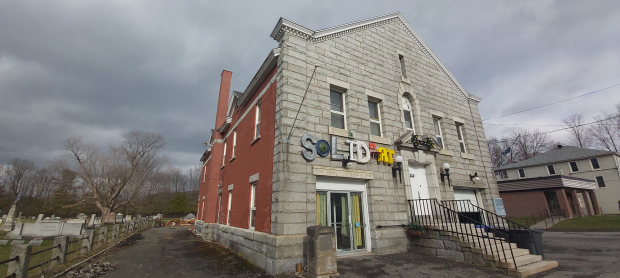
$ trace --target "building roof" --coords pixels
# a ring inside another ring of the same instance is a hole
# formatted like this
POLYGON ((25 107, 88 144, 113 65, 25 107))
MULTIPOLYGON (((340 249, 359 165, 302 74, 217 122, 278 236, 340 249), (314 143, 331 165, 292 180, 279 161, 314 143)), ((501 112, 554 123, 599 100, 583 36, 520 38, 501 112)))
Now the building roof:
POLYGON ((318 43, 333 39, 355 32, 377 27, 392 22, 397 22, 433 63, 438 70, 444 75, 451 84, 465 99, 477 102, 481 101, 480 97, 469 94, 439 59, 399 12, 389 14, 375 17, 324 29, 318 30, 314 30, 294 22, 282 17, 279 20, 271 34, 271 37, 278 42, 282 38, 284 33, 287 32, 311 43, 318 43))
POLYGON ((597 184, 592 180, 585 179, 561 175, 554 175, 552 176, 530 178, 502 181, 497 182, 499 192, 507 192, 520 191, 535 190, 557 188, 570 188, 586 190, 597 190, 598 188, 597 184))
POLYGON ((560 162, 571 161, 595 157, 616 154, 615 152, 568 146, 563 146, 561 147, 555 148, 529 159, 495 168, 494 171, 528 167, 560 162))

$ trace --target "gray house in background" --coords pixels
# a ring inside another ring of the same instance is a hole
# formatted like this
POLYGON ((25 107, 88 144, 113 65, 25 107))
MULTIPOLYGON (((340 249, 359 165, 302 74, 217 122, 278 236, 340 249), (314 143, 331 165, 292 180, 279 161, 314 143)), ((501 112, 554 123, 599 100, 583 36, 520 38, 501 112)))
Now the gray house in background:
MULTIPOLYGON (((531 192, 542 189, 550 191, 544 194, 549 207, 555 202, 550 190, 564 188, 571 191, 576 189, 578 194, 573 194, 576 198, 571 206, 573 211, 570 215, 581 215, 577 211, 581 205, 584 209, 589 206, 597 207, 597 202, 603 214, 620 214, 620 155, 614 152, 559 145, 553 149, 529 159, 500 167, 494 169, 499 189, 507 209, 507 213, 510 214, 510 203, 512 199, 521 205, 516 207, 524 207, 524 200, 532 203, 532 198, 525 197, 526 192, 531 192), (595 184, 598 188, 592 188, 595 184), (519 191, 519 195, 514 194, 519 191)), ((560 195, 555 197, 562 199, 560 195)))

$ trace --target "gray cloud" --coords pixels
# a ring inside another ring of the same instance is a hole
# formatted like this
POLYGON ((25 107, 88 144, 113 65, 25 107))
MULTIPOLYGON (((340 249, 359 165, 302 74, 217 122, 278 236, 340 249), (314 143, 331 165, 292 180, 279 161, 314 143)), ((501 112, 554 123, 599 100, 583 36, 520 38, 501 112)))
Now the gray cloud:
MULTIPOLYGON (((396 11, 400 11, 469 92, 484 98, 479 106, 483 119, 581 94, 620 82, 618 35, 620 31, 620 4, 616 1, 450 1, 406 1, 362 2, 310 1, 306 2, 276 1, 217 2, 213 1, 56 1, 52 2, 4 1, 0 4, 0 127, 0 164, 15 157, 28 158, 40 163, 60 156, 63 141, 70 136, 81 135, 87 140, 103 146, 117 141, 120 135, 134 129, 161 133, 167 139, 166 152, 173 164, 183 168, 196 164, 204 149, 203 144, 213 124, 221 69, 233 70, 233 89, 243 91, 270 50, 278 45, 269 36, 279 17, 285 17, 313 29, 325 28, 396 11)), ((576 112, 583 113, 589 119, 603 109, 610 111, 620 100, 620 88, 614 88, 579 100, 491 121, 501 123, 558 124, 563 116, 576 112)), ((486 125, 487 135, 500 136, 515 127, 486 125)))

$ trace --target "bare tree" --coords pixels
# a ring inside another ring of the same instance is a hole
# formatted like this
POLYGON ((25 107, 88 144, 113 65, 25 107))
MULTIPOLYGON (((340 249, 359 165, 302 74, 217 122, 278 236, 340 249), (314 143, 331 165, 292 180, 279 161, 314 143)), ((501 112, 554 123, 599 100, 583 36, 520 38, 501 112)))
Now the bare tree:
POLYGON ((619 110, 617 114, 609 114, 603 111, 602 115, 595 116, 596 123, 589 128, 588 130, 594 138, 594 145, 598 148, 616 152, 620 152, 620 104, 615 107, 619 110))
POLYGON ((198 191, 200 187, 200 184, 202 172, 202 167, 198 165, 197 165, 195 166, 194 166, 189 169, 187 174, 188 178, 188 187, 187 191, 198 191))
POLYGON ((587 148, 591 147, 592 143, 592 139, 591 134, 586 126, 584 126, 584 120, 582 114, 572 114, 561 120, 567 125, 569 134, 566 144, 572 146, 583 148, 587 148))
POLYGON ((131 203, 131 197, 140 192, 140 187, 146 184, 146 180, 153 174, 153 169, 157 167, 161 161, 158 156, 159 152, 163 147, 163 137, 159 134, 145 132, 133 131, 123 136, 119 146, 113 146, 105 153, 96 146, 83 143, 80 137, 69 138, 65 143, 65 148, 69 155, 78 165, 77 175, 89 190, 95 203, 100 210, 103 217, 120 206, 131 203), (121 201, 121 193, 128 188, 129 194, 121 201))
POLYGON ((549 143, 546 134, 541 132, 537 129, 532 132, 523 128, 513 131, 512 135, 514 144, 514 148, 512 150, 515 154, 515 162, 528 159, 534 157, 539 153, 543 152, 549 148, 549 143))
POLYGON ((13 202, 15 202, 18 200, 22 193, 28 186, 30 176, 35 169, 35 165, 32 161, 25 159, 14 158, 5 168, 3 172, 4 178, 4 186, 8 191, 13 202))

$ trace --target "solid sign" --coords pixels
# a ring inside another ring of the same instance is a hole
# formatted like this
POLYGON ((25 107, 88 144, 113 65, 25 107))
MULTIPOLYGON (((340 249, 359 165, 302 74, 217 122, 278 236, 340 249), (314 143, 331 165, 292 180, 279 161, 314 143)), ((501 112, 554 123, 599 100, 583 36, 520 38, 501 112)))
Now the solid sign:
POLYGON ((502 216, 506 216, 506 212, 504 206, 502 198, 493 198, 493 202, 496 214, 502 216))

